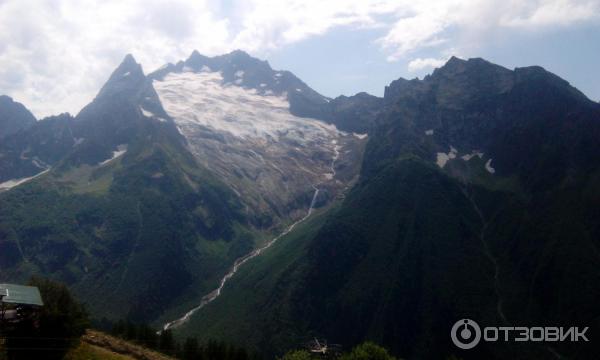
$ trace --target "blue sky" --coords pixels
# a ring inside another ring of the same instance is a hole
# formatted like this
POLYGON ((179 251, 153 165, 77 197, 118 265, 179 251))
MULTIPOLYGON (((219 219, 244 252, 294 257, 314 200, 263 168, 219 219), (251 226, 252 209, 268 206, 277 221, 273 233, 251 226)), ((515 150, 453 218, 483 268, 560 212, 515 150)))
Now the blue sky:
POLYGON ((75 114, 92 99, 125 54, 132 53, 148 73, 166 63, 184 59, 195 49, 206 55, 218 55, 240 48, 257 57, 268 60, 274 68, 290 70, 316 90, 327 96, 348 95, 363 91, 382 96, 384 86, 398 77, 410 78, 422 77, 454 55, 462 58, 481 57, 509 68, 532 65, 540 65, 564 78, 594 100, 600 100, 600 0, 246 0, 0 0, 0 94, 6 94, 25 104, 38 118, 66 111, 75 114))
MULTIPOLYGON (((431 72, 432 68, 428 67, 415 71, 408 71, 408 64, 413 57, 407 57, 391 62, 386 60, 386 54, 372 42, 381 35, 382 30, 354 30, 346 28, 339 28, 319 37, 306 40, 266 55, 271 65, 275 68, 287 69, 293 72, 316 90, 327 96, 333 97, 341 94, 350 95, 363 91, 379 96, 383 96, 384 86, 398 77, 410 79, 417 77, 421 78, 431 72)), ((600 22, 539 33, 521 33, 517 30, 486 39, 478 48, 462 53, 458 51, 455 55, 463 58, 480 57, 510 69, 533 65, 539 65, 567 80, 593 100, 600 101, 600 22)), ((438 56, 436 49, 424 49, 411 55, 423 58, 438 56)))

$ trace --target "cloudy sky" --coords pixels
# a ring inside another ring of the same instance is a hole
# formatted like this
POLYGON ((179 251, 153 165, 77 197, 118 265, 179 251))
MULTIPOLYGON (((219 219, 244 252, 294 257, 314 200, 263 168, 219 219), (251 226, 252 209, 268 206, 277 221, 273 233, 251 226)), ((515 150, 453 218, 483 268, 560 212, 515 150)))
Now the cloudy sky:
POLYGON ((92 99, 125 54, 132 53, 147 73, 166 63, 184 59, 195 49, 206 55, 218 55, 238 48, 269 61, 274 68, 290 70, 319 92, 332 97, 342 94, 350 95, 360 91, 381 95, 386 84, 399 77, 422 77, 453 55, 465 58, 482 57, 510 68, 538 64, 563 77, 595 100, 600 100, 600 0, 281 0, 273 1, 251 0, 177 0, 165 1, 143 0, 94 1, 78 0, 0 0, 0 94, 6 94, 23 103, 39 118, 67 111, 75 114, 92 99))

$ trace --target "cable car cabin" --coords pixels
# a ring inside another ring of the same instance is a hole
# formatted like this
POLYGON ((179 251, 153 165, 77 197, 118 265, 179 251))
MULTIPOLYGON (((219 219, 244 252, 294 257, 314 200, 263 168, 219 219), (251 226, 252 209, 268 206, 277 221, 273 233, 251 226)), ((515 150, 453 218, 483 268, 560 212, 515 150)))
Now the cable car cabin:
POLYGON ((311 354, 319 356, 325 358, 337 358, 341 353, 341 345, 337 344, 328 344, 326 340, 320 340, 314 337, 314 339, 306 343, 305 347, 311 354))
POLYGON ((35 322, 40 309, 44 305, 38 288, 36 287, 11 284, 0 284, 0 322, 3 327, 13 325, 25 321, 31 321, 35 322))

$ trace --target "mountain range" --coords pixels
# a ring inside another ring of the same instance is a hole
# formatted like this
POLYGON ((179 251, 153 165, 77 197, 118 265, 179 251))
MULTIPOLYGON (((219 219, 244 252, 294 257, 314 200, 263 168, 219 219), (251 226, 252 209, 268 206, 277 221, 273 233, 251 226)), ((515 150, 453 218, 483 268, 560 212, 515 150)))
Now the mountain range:
POLYGON ((366 339, 381 343, 401 358, 577 358, 597 358, 600 350, 595 343, 482 343, 474 350, 460 350, 451 343, 450 328, 458 319, 473 318, 482 326, 590 326, 589 338, 598 337, 600 285, 600 105, 555 75, 537 66, 509 70, 481 59, 462 60, 455 57, 423 79, 398 79, 387 85, 383 99, 364 93, 332 99, 319 94, 290 72, 279 71, 241 51, 208 58, 194 51, 187 60, 167 65, 147 75, 131 55, 126 56, 91 103, 74 116, 67 113, 38 120, 22 105, 0 96, 0 280, 15 281, 38 273, 66 282, 86 304, 94 317, 151 322, 161 326, 198 306, 203 296, 218 288, 217 294, 173 328, 177 337, 223 338, 272 357, 314 336, 349 347, 366 339))

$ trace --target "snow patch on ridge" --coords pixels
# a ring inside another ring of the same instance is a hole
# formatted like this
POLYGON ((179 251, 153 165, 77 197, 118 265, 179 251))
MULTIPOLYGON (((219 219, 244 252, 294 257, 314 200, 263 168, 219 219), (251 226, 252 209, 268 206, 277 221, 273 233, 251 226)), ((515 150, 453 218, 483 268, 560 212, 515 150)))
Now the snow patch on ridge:
POLYGON ((367 133, 363 134, 355 133, 353 133, 353 136, 357 138, 363 140, 361 139, 365 139, 368 135, 367 133))
POLYGON ((472 158, 476 156, 477 156, 480 158, 482 158, 484 154, 485 153, 478 151, 474 150, 470 153, 472 154, 466 154, 461 157, 461 159, 465 161, 469 161, 472 158))
POLYGON ((425 135, 430 136, 434 134, 434 130, 432 129, 427 130, 425 131, 425 135))
POLYGON ((13 179, 0 183, 0 192, 8 190, 21 184, 25 183, 50 171, 50 168, 47 169, 33 176, 29 177, 13 179))
POLYGON ((486 169, 489 173, 493 174, 495 173, 495 169, 491 166, 492 159, 491 158, 486 162, 485 167, 486 169))
POLYGON ((452 146, 450 146, 450 150, 448 153, 444 153, 438 152, 436 161, 437 165, 441 168, 443 168, 450 159, 455 159, 458 152, 457 149, 452 146))
POLYGON ((162 122, 166 122, 166 120, 164 118, 160 117, 149 111, 148 111, 141 106, 139 107, 143 115, 150 118, 154 118, 162 122))
POLYGON ((127 144, 122 144, 117 146, 117 150, 112 152, 114 153, 112 155, 110 158, 103 161, 99 163, 99 166, 102 166, 119 157, 126 153, 128 146, 127 144))
POLYGON ((140 105, 140 109, 143 115, 147 117, 152 117, 155 115, 151 112, 146 110, 142 107, 140 105))
POLYGON ((49 168, 50 166, 39 159, 40 158, 34 157, 31 161, 33 165, 39 168, 40 169, 45 170, 49 168))

